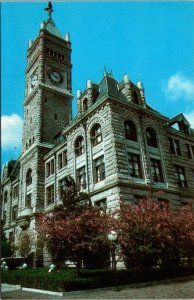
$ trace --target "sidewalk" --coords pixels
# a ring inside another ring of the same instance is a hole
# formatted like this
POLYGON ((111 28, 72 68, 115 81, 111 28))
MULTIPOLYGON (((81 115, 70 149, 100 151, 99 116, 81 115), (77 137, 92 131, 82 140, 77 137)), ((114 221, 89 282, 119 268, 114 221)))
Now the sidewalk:
POLYGON ((189 280, 164 283, 165 282, 158 282, 154 284, 147 286, 140 285, 132 286, 122 286, 120 291, 115 291, 115 288, 113 287, 92 290, 80 291, 67 292, 63 294, 63 296, 56 295, 51 295, 40 293, 36 293, 31 291, 17 290, 9 290, 5 291, 5 286, 3 285, 2 295, 2 299, 54 299, 52 300, 59 299, 194 299, 194 277, 193 280, 189 280))

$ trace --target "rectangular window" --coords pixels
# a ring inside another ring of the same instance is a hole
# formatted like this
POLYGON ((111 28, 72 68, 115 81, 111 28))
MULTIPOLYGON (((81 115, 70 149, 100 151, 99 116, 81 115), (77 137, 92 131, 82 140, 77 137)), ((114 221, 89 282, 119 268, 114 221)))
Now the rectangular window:
POLYGON ((62 152, 58 155, 58 169, 60 169, 66 166, 67 164, 67 151, 66 150, 62 152))
POLYGON ((13 196, 14 200, 16 198, 18 198, 19 194, 19 186, 17 185, 18 186, 14 186, 13 189, 13 196))
POLYGON ((94 160, 94 183, 100 182, 101 181, 105 179, 106 175, 105 176, 105 171, 104 156, 99 157, 98 159, 94 160))
POLYGON ((48 177, 52 175, 53 173, 54 175, 54 159, 53 159, 47 163, 46 164, 46 177, 48 177))
POLYGON ((53 203, 54 203, 54 185, 50 185, 50 186, 46 188, 46 204, 49 205, 53 203))
POLYGON ((156 159, 151 158, 150 160, 151 162, 151 171, 152 177, 155 182, 163 182, 163 177, 161 165, 161 161, 156 159))
POLYGON ((17 217, 18 208, 16 204, 15 206, 12 207, 12 221, 15 221, 17 217))
POLYGON ((128 153, 129 172, 130 176, 138 178, 142 178, 141 164, 140 159, 140 155, 139 155, 132 153, 128 153))
POLYGON ((194 170, 191 170, 192 174, 192 181, 194 184, 194 170))
POLYGON ((76 179, 77 183, 77 187, 79 190, 87 188, 86 187, 86 177, 85 166, 81 167, 81 168, 77 170, 77 181, 76 179))
POLYGON ((84 141, 83 137, 79 136, 81 137, 78 137, 75 143, 75 151, 76 157, 78 157, 82 155, 85 151, 84 146, 84 141))
POLYGON ((32 202, 31 204, 31 193, 27 195, 26 196, 26 200, 25 207, 31 208, 32 204, 31 206, 32 202))
POLYGON ((92 131, 91 136, 92 145, 93 147, 97 145, 102 142, 102 138, 101 127, 99 124, 95 126, 92 131))
POLYGON ((174 139, 170 138, 169 137, 170 147, 171 153, 177 155, 181 156, 181 152, 180 147, 179 140, 174 139))
POLYGON ((6 215, 7 217, 7 211, 5 209, 3 212, 3 224, 7 223, 6 222, 6 217, 7 219, 6 215))
POLYGON ((59 181, 58 187, 60 188, 58 188, 59 194, 59 199, 62 199, 63 197, 63 190, 64 192, 66 187, 64 178, 60 180, 59 181))
POLYGON ((107 206, 107 202, 106 199, 102 199, 94 202, 94 207, 95 207, 102 209, 104 211, 106 211, 107 206))
POLYGON ((187 157, 190 159, 192 159, 192 155, 190 145, 188 144, 186 144, 187 152, 187 157))
POLYGON ((191 146, 191 149, 193 158, 194 160, 194 146, 191 146))
POLYGON ((185 172, 184 168, 181 166, 175 166, 175 176, 177 183, 178 187, 187 187, 187 183, 186 179, 185 172))

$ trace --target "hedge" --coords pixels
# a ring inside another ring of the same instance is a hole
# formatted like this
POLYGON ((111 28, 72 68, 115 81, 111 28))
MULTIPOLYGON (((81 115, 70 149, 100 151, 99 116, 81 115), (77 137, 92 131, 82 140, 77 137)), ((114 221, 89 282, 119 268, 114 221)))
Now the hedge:
MULTIPOLYGON (((48 269, 42 268, 37 269, 15 270, 1 271, 2 279, 2 283, 19 284, 24 287, 48 290, 55 291, 65 291, 82 290, 105 287, 114 286, 114 275, 112 270, 87 270, 85 269, 81 270, 80 276, 76 278, 74 269, 65 269, 58 271, 48 273, 48 269)), ((194 274, 192 267, 178 267, 167 268, 159 269, 149 269, 142 271, 136 272, 128 270, 118 270, 117 272, 119 285, 136 283, 159 280, 171 278, 182 277, 192 275, 194 274)))

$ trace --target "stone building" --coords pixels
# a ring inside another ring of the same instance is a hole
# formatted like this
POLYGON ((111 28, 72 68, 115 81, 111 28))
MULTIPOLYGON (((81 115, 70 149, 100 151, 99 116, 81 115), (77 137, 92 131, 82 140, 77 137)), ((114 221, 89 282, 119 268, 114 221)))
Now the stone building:
MULTIPOLYGON (((18 241, 24 232, 29 234, 32 240, 29 251, 36 251, 36 240, 35 219, 38 212, 51 212, 55 206, 59 204, 65 176, 70 175, 74 178, 79 188, 89 193, 93 204, 110 208, 114 208, 120 199, 133 203, 150 192, 165 191, 159 200, 170 201, 173 209, 192 201, 194 193, 194 131, 185 117, 181 113, 171 119, 154 110, 147 104, 142 83, 133 84, 126 74, 119 82, 110 74, 105 71, 99 83, 94 83, 88 80, 85 91, 77 91, 77 116, 72 120, 72 114, 71 45, 69 33, 62 37, 51 17, 52 8, 50 8, 47 22, 41 22, 39 34, 34 42, 30 40, 27 52, 27 59, 24 110, 24 123, 21 155, 17 161, 12 160, 3 168, 2 179, 2 216, 4 220, 4 230, 10 241, 18 241)), ((15 255, 23 255, 17 250, 15 255)))

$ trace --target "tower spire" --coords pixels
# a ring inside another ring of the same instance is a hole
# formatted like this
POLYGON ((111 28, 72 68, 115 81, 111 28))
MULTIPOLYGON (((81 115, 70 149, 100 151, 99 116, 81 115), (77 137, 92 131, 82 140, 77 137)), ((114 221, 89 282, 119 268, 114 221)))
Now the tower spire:
POLYGON ((49 20, 53 19, 51 17, 52 11, 53 13, 52 4, 50 0, 48 3, 48 7, 47 7, 43 10, 46 10, 48 13, 48 20, 49 20))

